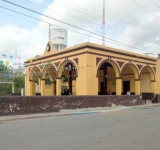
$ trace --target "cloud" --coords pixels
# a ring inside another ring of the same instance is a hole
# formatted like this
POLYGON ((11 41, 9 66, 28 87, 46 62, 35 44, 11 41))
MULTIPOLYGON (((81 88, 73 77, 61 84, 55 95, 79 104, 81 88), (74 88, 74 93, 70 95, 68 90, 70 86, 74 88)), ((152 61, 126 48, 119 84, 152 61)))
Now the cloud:
MULTIPOLYGON (((15 55, 15 50, 17 50, 17 55, 19 58, 20 56, 23 61, 29 58, 31 58, 37 55, 38 54, 43 54, 44 50, 46 46, 47 40, 47 34, 46 30, 44 30, 42 26, 39 26, 29 31, 26 29, 21 28, 10 25, 6 25, 8 26, 2 27, 0 29, 0 34, 4 36, 1 36, 0 39, 0 55, 2 54, 6 54, 8 57, 8 59, 10 55, 14 56, 13 60, 11 61, 14 61, 15 55)), ((4 57, 0 56, 1 59, 4 57)))
MULTIPOLYGON (((106 39, 106 45, 109 46, 129 50, 127 51, 139 52, 143 53, 143 51, 140 51, 113 41, 114 40, 143 49, 147 51, 159 52, 159 45, 160 35, 159 31, 160 25, 160 20, 144 10, 131 1, 125 0, 113 1, 115 0, 107 0, 106 3, 106 30, 105 36, 110 39, 106 39)), ((43 16, 39 17, 44 21, 49 22, 55 25, 54 27, 60 26, 68 29, 68 46, 71 46, 79 44, 83 42, 93 42, 98 44, 102 44, 102 37, 98 35, 102 35, 102 3, 98 0, 87 1, 85 0, 57 0, 48 6, 49 9, 45 9, 42 13, 51 17, 55 19, 50 19, 43 16), (97 35, 83 31, 85 30, 96 33, 97 35), (75 26, 85 29, 83 30, 79 29, 72 26, 75 26), (62 22, 57 21, 58 20, 63 21, 62 22), (70 26, 68 24, 74 25, 70 26), (62 23, 65 22, 66 24, 62 23)), ((18 55, 26 59, 30 58, 43 53, 45 49, 46 45, 48 41, 48 25, 40 22, 32 28, 28 29, 21 27, 16 26, 12 24, 8 24, 0 27, 0 35, 0 54, 4 53, 8 55, 14 55, 15 49, 17 49, 18 55)), ((154 6, 154 9, 149 7, 154 4, 142 0, 141 5, 158 16, 160 16, 160 10, 154 6)), ((42 0, 36 0, 36 3, 41 4, 45 1, 42 0)), ((158 4, 158 0, 154 2, 158 4)), ((1 55, 0 59, 2 59, 1 55)))

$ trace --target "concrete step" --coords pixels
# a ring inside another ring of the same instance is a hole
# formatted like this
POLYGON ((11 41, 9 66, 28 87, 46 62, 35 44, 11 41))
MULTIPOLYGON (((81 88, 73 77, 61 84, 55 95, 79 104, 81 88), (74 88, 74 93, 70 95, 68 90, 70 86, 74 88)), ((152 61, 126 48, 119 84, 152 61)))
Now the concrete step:
POLYGON ((146 104, 152 104, 152 101, 150 100, 146 100, 146 104))

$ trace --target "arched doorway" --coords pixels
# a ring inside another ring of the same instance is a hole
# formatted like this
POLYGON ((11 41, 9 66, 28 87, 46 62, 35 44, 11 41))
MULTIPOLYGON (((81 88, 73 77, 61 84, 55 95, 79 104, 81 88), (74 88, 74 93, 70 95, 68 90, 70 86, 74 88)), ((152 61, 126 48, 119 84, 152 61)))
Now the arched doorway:
POLYGON ((60 86, 61 94, 62 95, 67 95, 65 94, 69 95, 68 94, 76 95, 76 77, 78 76, 77 73, 77 69, 75 65, 72 61, 66 61, 62 63, 59 68, 60 68, 59 71, 58 76, 61 80, 61 85, 58 86, 60 86))
POLYGON ((99 66, 97 74, 98 80, 98 95, 106 95, 110 94, 110 91, 112 95, 116 95, 117 91, 116 90, 116 78, 120 76, 118 67, 115 62, 109 61, 104 60, 104 62, 103 60, 99 66))
POLYGON ((140 74, 141 84, 141 91, 142 95, 145 95, 145 98, 149 100, 150 99, 151 101, 151 99, 154 95, 155 92, 154 89, 155 78, 155 74, 153 70, 150 66, 144 66, 141 70, 140 74))
POLYGON ((51 95, 56 95, 56 83, 57 73, 56 68, 55 66, 51 64, 46 64, 48 65, 45 65, 42 71, 41 82, 40 87, 41 91, 41 95, 48 95, 46 96, 51 95))
POLYGON ((41 71, 39 67, 33 66, 35 67, 31 68, 29 75, 30 89, 29 87, 30 93, 29 91, 30 95, 34 96, 39 94, 37 93, 40 93, 39 84, 40 84, 40 80, 39 80, 41 77, 41 71))
POLYGON ((139 95, 140 93, 140 84, 139 73, 137 67, 133 64, 125 64, 122 69, 121 71, 122 85, 122 94, 125 95, 126 95, 129 90, 130 92, 130 93, 134 95, 134 94, 139 95))

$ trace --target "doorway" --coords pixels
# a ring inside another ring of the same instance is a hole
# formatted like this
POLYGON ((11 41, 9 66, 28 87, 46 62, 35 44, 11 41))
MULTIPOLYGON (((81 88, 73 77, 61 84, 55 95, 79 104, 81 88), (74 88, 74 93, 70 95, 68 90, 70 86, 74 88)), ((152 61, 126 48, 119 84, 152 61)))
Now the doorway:
POLYGON ((101 95, 107 95, 108 88, 107 90, 108 87, 109 89, 109 84, 108 79, 110 79, 110 78, 115 76, 115 71, 112 65, 108 62, 104 62, 99 68, 98 73, 98 83, 99 89, 98 94, 101 95))
POLYGON ((104 82, 100 82, 100 91, 99 95, 105 95, 105 89, 104 82))
POLYGON ((130 90, 130 81, 123 81, 123 95, 126 95, 127 91, 130 90))

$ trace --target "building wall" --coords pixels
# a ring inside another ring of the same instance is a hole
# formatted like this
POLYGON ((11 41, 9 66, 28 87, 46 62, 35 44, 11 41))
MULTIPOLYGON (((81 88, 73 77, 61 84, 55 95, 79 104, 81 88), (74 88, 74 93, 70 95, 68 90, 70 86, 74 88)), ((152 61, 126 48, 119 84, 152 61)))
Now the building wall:
POLYGON ((96 66, 95 56, 90 54, 87 54, 87 61, 86 65, 87 64, 86 68, 87 76, 87 95, 98 95, 98 79, 96 75, 97 75, 97 71, 96 66))
MULTIPOLYGON (((148 56, 146 56, 147 60, 143 55, 144 59, 140 57, 142 57, 142 56, 138 54, 119 50, 98 45, 89 43, 84 43, 73 47, 67 48, 64 50, 55 53, 54 49, 51 45, 52 48, 50 52, 45 51, 44 56, 41 56, 37 58, 36 58, 35 57, 33 62, 27 62, 27 65, 25 69, 27 74, 28 72, 29 74, 29 68, 33 68, 36 64, 37 66, 45 64, 48 62, 55 65, 55 70, 59 70, 58 77, 62 77, 60 76, 64 73, 61 73, 64 65, 67 61, 72 61, 76 66, 78 74, 77 75, 76 81, 73 86, 75 86, 76 95, 97 95, 99 90, 100 90, 99 83, 103 79, 101 78, 98 82, 97 71, 101 63, 105 60, 112 64, 114 68, 107 68, 109 69, 108 73, 111 74, 115 73, 116 77, 122 78, 123 81, 130 80, 131 84, 131 92, 135 92, 135 79, 139 79, 139 74, 141 70, 144 66, 148 66, 151 68, 155 67, 156 63, 154 59, 148 56), (134 72, 133 72, 133 70, 131 75, 121 75, 121 72, 129 74, 131 73, 127 70, 123 70, 123 67, 127 64, 128 64, 132 67, 133 67, 134 72), (92 46, 92 48, 88 48, 88 45, 92 46), (136 77, 132 74, 136 72, 136 77), (39 59, 37 63, 36 59, 39 59), (79 61, 75 61, 76 58, 79 61), (76 49, 74 50, 72 52, 72 49, 76 49), (98 49, 103 49, 103 52, 102 50, 98 49), (108 51, 111 50, 113 51, 108 51), (53 56, 51 55, 54 54, 53 56), (151 59, 153 60, 148 60, 151 59)), ((141 85, 141 90, 148 92, 151 87, 149 87, 149 76, 145 76, 146 79, 141 81, 142 87, 141 85)), ((115 82, 117 81, 108 81, 107 87, 113 91, 114 92, 116 91, 115 82)), ((25 80, 26 84, 26 95, 30 95, 30 89, 29 91, 30 86, 29 77, 26 76, 25 80)), ((155 88, 156 92, 160 92, 160 89, 158 89, 158 80, 156 84, 155 83, 155 88)), ((160 73, 160 69, 157 68, 157 72, 156 76, 157 80, 160 73)), ((158 66, 160 66, 160 62, 157 62, 157 67, 158 66)), ((46 90, 46 93, 50 93, 49 90, 46 90)), ((41 70, 43 74, 43 67, 41 70)), ((121 83, 122 88, 123 90, 123 86, 121 83)), ((102 72, 99 73, 102 74, 102 72)), ((144 75, 141 76, 144 77, 144 75)))
POLYGON ((141 92, 144 93, 150 93, 151 91, 151 83, 150 74, 142 74, 141 77, 141 92))
POLYGON ((76 95, 76 80, 73 80, 72 83, 72 95, 76 95))
POLYGON ((79 95, 87 95, 87 87, 88 89, 87 84, 87 71, 86 67, 87 59, 87 54, 84 54, 78 57, 78 59, 79 66, 78 67, 78 71, 77 69, 78 73, 78 77, 76 79, 76 94, 79 95))
POLYGON ((160 94, 160 59, 157 59, 156 66, 156 77, 155 88, 155 92, 156 94, 160 94))
POLYGON ((52 90, 51 85, 45 85, 45 95, 47 96, 51 96, 53 92, 50 90, 52 90))
POLYGON ((29 92, 30 88, 30 84, 29 79, 30 81, 29 77, 30 79, 29 74, 29 67, 25 67, 25 75, 26 73, 25 78, 25 94, 26 96, 30 96, 30 90, 29 92))

